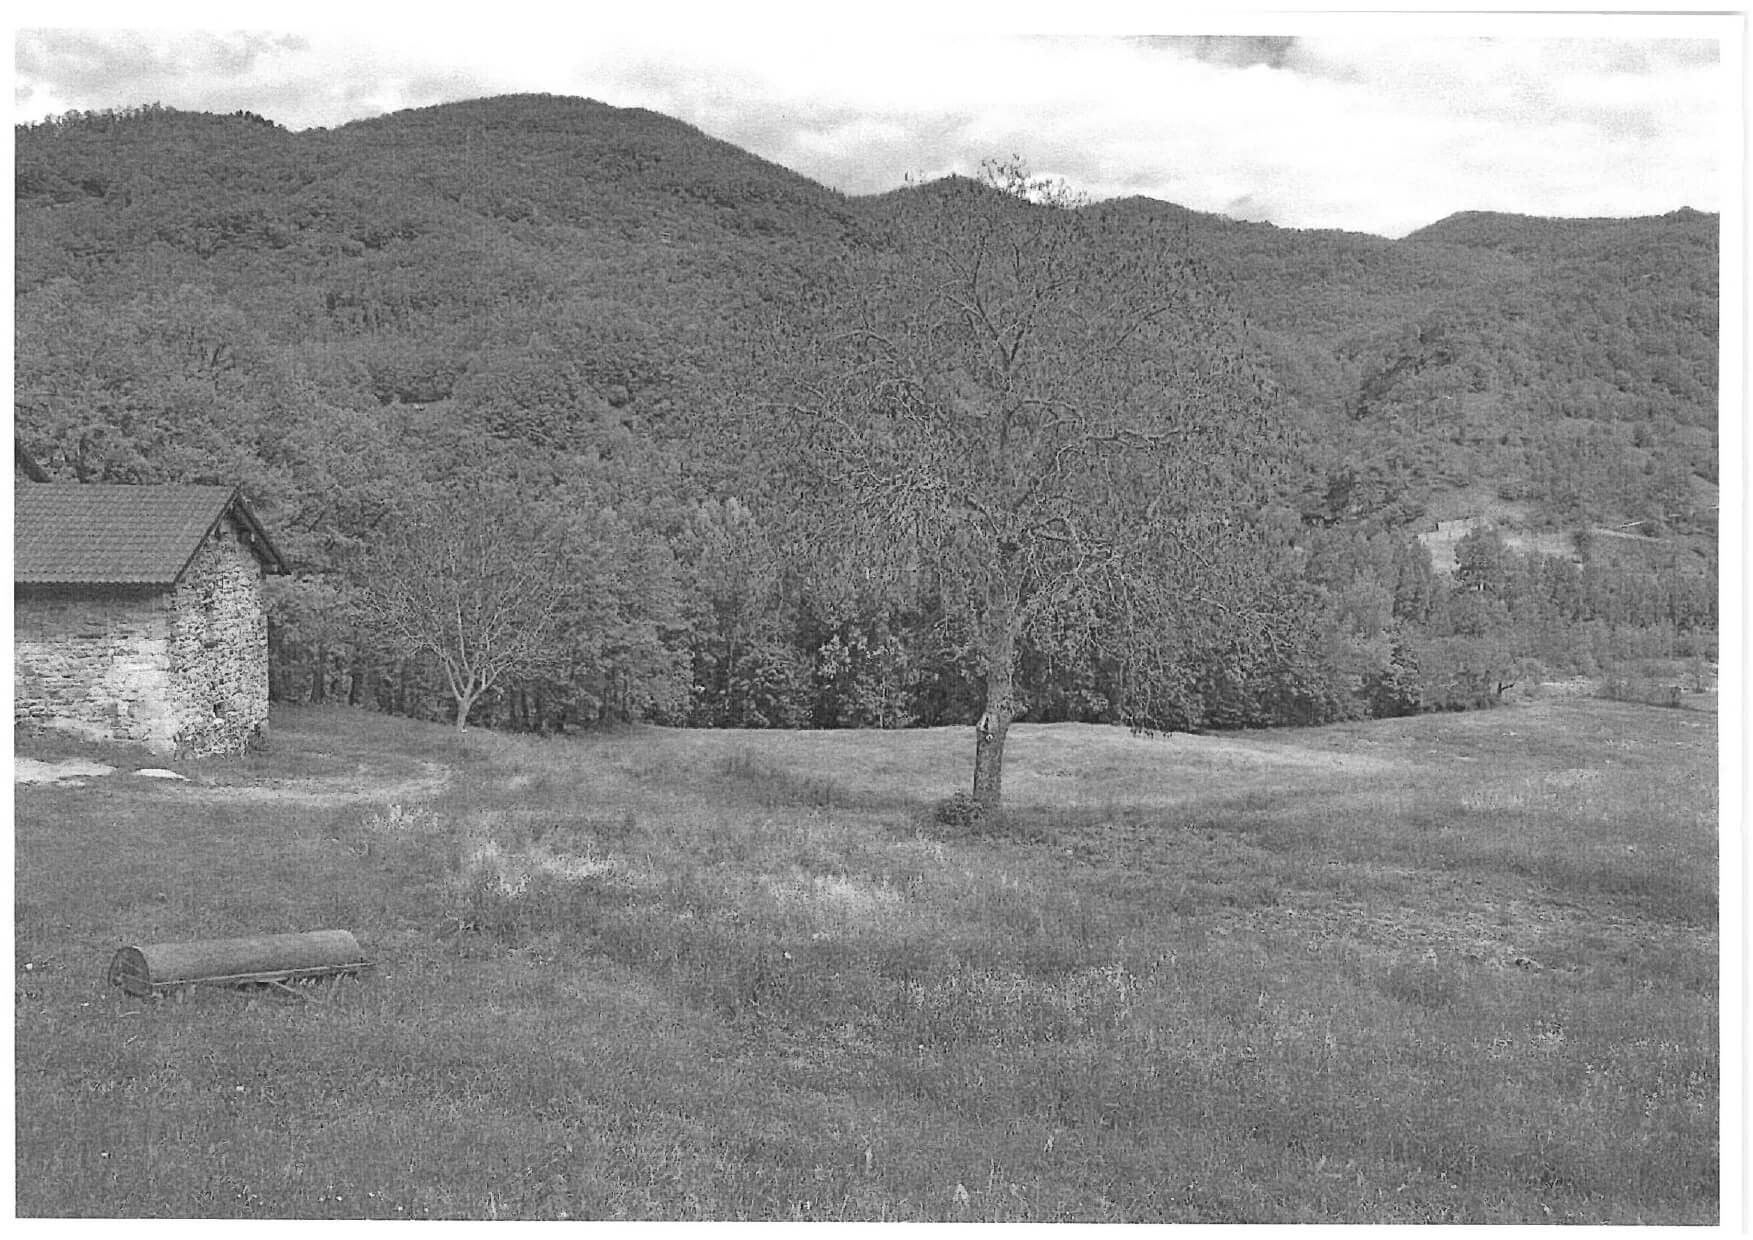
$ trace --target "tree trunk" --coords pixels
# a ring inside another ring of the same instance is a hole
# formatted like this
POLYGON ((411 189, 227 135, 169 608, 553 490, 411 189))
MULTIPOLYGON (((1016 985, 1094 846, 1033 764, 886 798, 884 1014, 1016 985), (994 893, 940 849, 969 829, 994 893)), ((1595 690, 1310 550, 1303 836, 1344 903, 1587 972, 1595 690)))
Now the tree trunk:
POLYGON ((1001 808, 1004 747, 1009 728, 1016 711, 1014 688, 1016 641, 1014 605, 1003 605, 995 616, 986 653, 986 711, 976 725, 976 741, 973 797, 985 814, 993 814, 1001 808))
POLYGON ((973 796, 984 812, 990 814, 999 811, 1002 797, 1002 770, 1004 747, 1010 721, 1001 710, 994 709, 989 691, 989 710, 976 725, 976 742, 973 796))
POLYGON ((468 718, 473 706, 480 696, 481 690, 464 690, 456 693, 456 716, 455 723, 456 729, 459 733, 466 730, 468 718))

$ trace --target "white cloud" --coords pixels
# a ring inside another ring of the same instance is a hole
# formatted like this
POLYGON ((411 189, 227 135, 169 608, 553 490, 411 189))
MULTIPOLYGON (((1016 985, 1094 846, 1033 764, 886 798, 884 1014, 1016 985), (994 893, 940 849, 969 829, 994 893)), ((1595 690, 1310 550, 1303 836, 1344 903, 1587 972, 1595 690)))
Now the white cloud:
POLYGON ((146 102, 218 110, 250 109, 297 128, 452 99, 526 90, 573 94, 666 112, 830 185, 860 193, 890 188, 909 172, 971 171, 983 156, 1016 153, 1096 196, 1142 193, 1203 210, 1235 209, 1288 225, 1356 228, 1398 234, 1460 209, 1484 207, 1541 214, 1653 212, 1686 204, 1714 210, 1723 80, 1712 41, 1372 36, 1349 26, 1344 36, 1218 44, 968 34, 921 35, 816 29, 540 30, 499 25, 468 31, 409 23, 379 30, 309 32, 294 40, 255 35, 57 33, 20 36, 14 116, 146 102))

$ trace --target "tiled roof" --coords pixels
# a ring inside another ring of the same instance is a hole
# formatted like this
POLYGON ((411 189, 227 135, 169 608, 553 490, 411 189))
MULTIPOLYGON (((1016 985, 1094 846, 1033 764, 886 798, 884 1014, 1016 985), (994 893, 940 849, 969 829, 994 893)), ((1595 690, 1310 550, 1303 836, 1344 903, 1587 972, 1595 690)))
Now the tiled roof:
POLYGON ((14 584, 171 585, 182 573, 222 515, 236 502, 243 520, 259 538, 256 553, 273 567, 281 562, 279 555, 268 543, 235 488, 217 486, 24 483, 15 487, 14 584))

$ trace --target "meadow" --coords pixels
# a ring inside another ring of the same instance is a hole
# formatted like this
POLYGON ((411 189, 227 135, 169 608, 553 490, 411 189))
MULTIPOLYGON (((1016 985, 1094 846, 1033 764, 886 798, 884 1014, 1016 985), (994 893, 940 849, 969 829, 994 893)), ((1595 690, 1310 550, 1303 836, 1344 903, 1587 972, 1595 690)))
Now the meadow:
POLYGON ((1224 736, 1139 736, 1085 725, 1019 725, 1012 733, 1003 821, 967 824, 935 808, 967 780, 967 730, 790 733, 635 729, 547 739, 455 730, 342 709, 277 709, 266 754, 172 764, 186 782, 135 777, 157 759, 50 738, 20 737, 19 757, 99 759, 118 772, 17 788, 15 818, 16 1205, 19 1216, 1702 1224, 1719 1220, 1716 717, 1708 712, 1572 697, 1483 712, 1224 736), (143 1002, 103 983, 117 946, 335 927, 353 930, 376 968, 299 1000, 202 988, 183 1001, 143 1002))

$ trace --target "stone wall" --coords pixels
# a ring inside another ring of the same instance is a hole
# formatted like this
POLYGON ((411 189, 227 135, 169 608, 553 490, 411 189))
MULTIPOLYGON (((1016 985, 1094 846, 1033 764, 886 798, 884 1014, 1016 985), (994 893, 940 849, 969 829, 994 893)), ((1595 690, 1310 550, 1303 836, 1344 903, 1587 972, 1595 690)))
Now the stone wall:
POLYGON ((266 628, 258 565, 229 522, 222 522, 172 590, 107 587, 15 587, 15 724, 63 728, 90 738, 143 744, 160 753, 202 754, 240 751, 265 739, 268 724, 266 628))
POLYGON ((268 727, 267 633, 259 564, 238 537, 238 529, 223 522, 185 571, 173 593, 171 636, 171 701, 179 722, 177 748, 189 753, 236 753, 264 741, 268 727))
POLYGON ((171 664, 171 610, 169 593, 94 587, 83 588, 15 586, 15 725, 60 727, 94 740, 116 740, 146 744, 159 753, 174 750, 176 725, 168 696, 168 675, 171 664))

